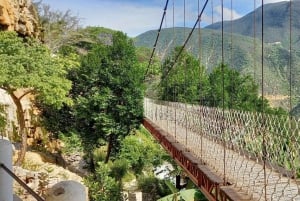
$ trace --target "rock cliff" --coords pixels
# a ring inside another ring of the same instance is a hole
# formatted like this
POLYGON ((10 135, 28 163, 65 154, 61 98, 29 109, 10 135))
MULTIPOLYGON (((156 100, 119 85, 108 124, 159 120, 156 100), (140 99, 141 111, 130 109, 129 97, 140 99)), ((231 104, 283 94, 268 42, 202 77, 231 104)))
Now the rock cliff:
POLYGON ((41 34, 40 28, 38 20, 38 15, 36 10, 31 0, 0 0, 0 30, 7 31, 15 31, 19 33, 20 35, 33 37, 35 38, 39 38, 41 34))

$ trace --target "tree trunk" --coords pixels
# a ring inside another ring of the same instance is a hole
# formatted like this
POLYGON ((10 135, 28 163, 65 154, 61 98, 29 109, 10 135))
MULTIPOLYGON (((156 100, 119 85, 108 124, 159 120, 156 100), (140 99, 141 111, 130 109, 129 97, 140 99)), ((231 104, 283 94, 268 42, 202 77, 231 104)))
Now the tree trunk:
MULTIPOLYGON (((19 125, 19 134, 21 134, 22 143, 21 145, 21 149, 20 151, 16 162, 15 165, 20 166, 24 160, 27 148, 27 131, 25 125, 25 118, 22 104, 21 103, 21 99, 16 96, 12 91, 10 94, 16 106, 17 110, 17 117, 19 125)), ((22 95, 21 97, 23 97, 22 95)))
POLYGON ((106 159, 105 158, 105 163, 108 163, 110 156, 112 150, 114 137, 113 136, 115 135, 111 134, 109 137, 108 145, 106 159))

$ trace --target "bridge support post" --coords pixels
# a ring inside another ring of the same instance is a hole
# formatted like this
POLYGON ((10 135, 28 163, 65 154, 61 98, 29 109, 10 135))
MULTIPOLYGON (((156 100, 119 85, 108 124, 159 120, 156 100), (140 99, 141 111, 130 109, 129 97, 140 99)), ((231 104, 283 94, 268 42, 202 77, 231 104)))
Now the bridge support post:
MULTIPOLYGON (((13 178, 6 172, 0 166, 0 201, 13 201, 13 178)), ((0 139, 0 164, 4 164, 8 169, 12 170, 12 145, 8 140, 4 140, 0 139)))

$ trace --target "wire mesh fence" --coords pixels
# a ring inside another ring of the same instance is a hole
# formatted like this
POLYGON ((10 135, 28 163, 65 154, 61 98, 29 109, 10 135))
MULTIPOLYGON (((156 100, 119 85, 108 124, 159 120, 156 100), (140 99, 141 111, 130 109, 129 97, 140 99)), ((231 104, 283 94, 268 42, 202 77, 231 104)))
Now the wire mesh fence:
POLYGON ((198 157, 199 160, 223 177, 230 183, 238 189, 249 194, 252 200, 300 200, 300 145, 300 120, 290 116, 279 116, 260 113, 232 110, 225 110, 221 108, 206 107, 199 105, 193 105, 175 102, 169 102, 153 100, 146 98, 144 104, 145 112, 145 116, 166 131, 171 135, 188 150, 198 157))

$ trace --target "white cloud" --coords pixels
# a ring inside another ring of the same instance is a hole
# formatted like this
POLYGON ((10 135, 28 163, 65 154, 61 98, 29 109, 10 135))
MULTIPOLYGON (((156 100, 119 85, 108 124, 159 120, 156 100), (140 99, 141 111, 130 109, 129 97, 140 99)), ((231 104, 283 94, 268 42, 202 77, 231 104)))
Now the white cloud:
MULTIPOLYGON (((237 19, 243 16, 241 15, 237 12, 237 11, 229 9, 229 8, 224 7, 223 10, 224 20, 229 20, 233 19, 231 20, 237 19)), ((215 7, 214 10, 216 14, 216 18, 221 19, 222 15, 222 9, 221 5, 219 5, 215 7)))
POLYGON ((283 0, 264 0, 264 4, 271 3, 283 2, 283 0))
MULTIPOLYGON (((221 5, 219 5, 214 7, 214 12, 212 17, 211 11, 208 15, 208 13, 204 13, 202 17, 202 21, 206 24, 210 24, 221 21, 222 17, 222 9, 221 5)), ((234 9, 232 10, 228 8, 224 7, 223 10, 224 17, 224 21, 231 20, 231 19, 234 20, 239 18, 243 16, 243 15, 240 14, 235 10, 234 9)))

